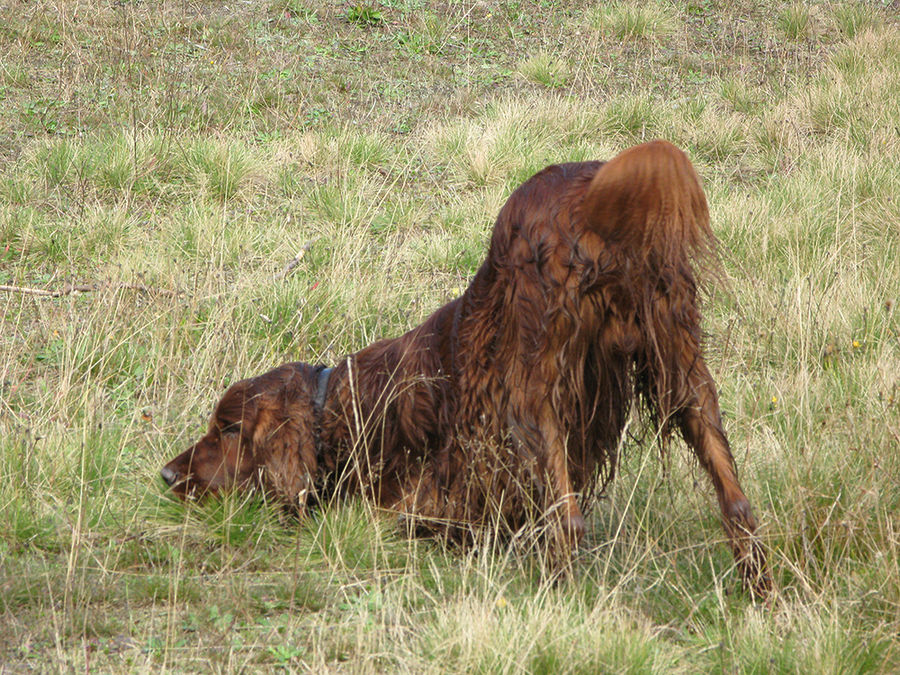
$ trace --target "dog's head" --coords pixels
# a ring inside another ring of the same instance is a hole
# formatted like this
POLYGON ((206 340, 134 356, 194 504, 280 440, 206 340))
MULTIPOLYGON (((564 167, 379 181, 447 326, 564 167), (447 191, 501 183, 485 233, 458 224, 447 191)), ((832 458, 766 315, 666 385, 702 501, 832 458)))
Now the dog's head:
POLYGON ((302 509, 312 485, 312 477, 317 467, 313 403, 319 369, 302 362, 284 365, 260 376, 238 382, 229 388, 217 405, 211 418, 207 434, 189 449, 166 464, 161 471, 162 478, 179 497, 200 497, 238 487, 260 487, 293 507, 302 509))
POLYGON ((253 484, 259 480, 257 460, 254 451, 254 437, 260 410, 260 392, 254 380, 243 380, 230 387, 216 407, 211 417, 207 434, 190 448, 173 459, 161 469, 161 476, 177 495, 184 497, 202 496, 238 486, 253 484))

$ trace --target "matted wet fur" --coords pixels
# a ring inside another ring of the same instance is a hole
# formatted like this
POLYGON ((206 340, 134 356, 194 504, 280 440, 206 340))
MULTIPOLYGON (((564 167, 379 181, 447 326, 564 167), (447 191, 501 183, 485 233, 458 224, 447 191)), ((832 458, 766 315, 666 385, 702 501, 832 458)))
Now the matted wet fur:
POLYGON ((726 531, 744 581, 760 596, 771 586, 750 505, 740 487, 721 421, 716 386, 703 359, 696 282, 692 262, 708 257, 713 243, 706 200, 698 177, 685 154, 667 142, 657 141, 628 149, 609 162, 571 163, 547 167, 514 191, 496 219, 488 256, 464 294, 400 337, 376 342, 323 373, 323 368, 296 362, 231 386, 215 409, 206 437, 165 466, 161 474, 179 495, 204 493, 236 485, 257 485, 300 510, 339 491, 362 493, 379 505, 451 535, 499 519, 514 529, 538 514, 548 519, 562 549, 577 544, 585 532, 583 510, 615 473, 619 443, 633 400, 646 406, 664 438, 678 429, 712 479, 726 531))

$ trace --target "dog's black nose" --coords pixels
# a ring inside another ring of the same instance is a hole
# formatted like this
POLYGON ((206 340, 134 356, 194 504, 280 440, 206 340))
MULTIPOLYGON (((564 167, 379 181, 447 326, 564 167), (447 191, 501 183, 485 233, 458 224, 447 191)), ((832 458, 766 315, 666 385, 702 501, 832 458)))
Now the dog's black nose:
POLYGON ((169 486, 173 486, 178 480, 180 476, 177 472, 173 470, 168 467, 163 467, 160 472, 163 479, 169 486))

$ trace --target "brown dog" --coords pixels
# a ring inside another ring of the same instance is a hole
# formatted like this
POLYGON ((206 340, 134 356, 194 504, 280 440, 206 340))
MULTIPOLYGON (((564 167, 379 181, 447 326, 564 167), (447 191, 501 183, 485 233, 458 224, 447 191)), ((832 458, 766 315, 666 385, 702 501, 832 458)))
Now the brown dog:
POLYGON ((726 531, 744 581, 758 594, 766 594, 770 584, 750 505, 738 483, 734 463, 721 422, 716 387, 701 354, 700 316, 691 259, 709 254, 713 240, 706 201, 699 179, 685 154, 667 142, 657 141, 629 149, 608 163, 590 162, 549 166, 519 187, 504 206, 495 224, 488 257, 465 292, 403 336, 375 343, 328 369, 295 362, 230 387, 216 408, 206 437, 161 469, 163 478, 179 495, 200 494, 236 485, 257 485, 300 509, 337 491, 363 493, 377 504, 448 532, 472 530, 495 519, 517 528, 535 513, 546 516, 565 547, 578 543, 586 529, 582 508, 614 476, 620 440, 633 399, 643 401, 665 437, 677 428, 713 481, 726 531))

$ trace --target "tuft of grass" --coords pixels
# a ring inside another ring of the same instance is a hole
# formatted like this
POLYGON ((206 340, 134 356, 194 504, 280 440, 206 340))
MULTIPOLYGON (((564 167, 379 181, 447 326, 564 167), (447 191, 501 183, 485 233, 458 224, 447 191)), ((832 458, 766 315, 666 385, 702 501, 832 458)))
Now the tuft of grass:
POLYGON ((777 18, 777 26, 786 37, 791 40, 802 40, 808 36, 811 28, 811 14, 808 6, 804 4, 796 3, 787 7, 780 12, 777 18))
POLYGON ((236 197, 250 178, 254 164, 250 149, 240 144, 233 143, 227 144, 205 140, 201 140, 188 149, 183 159, 185 170, 199 187, 215 200, 227 201, 236 197))
POLYGON ((861 103, 845 81, 825 75, 818 80, 809 90, 807 104, 809 120, 812 130, 816 133, 824 134, 847 128, 853 122, 861 103))
POLYGON ((75 144, 67 140, 63 140, 51 144, 38 153, 35 161, 49 188, 57 188, 70 183, 77 179, 76 175, 83 166, 77 162, 75 144))
POLYGON ((723 99, 728 102, 736 112, 745 113, 753 113, 758 109, 763 97, 761 93, 748 85, 747 83, 738 79, 728 78, 721 82, 720 94, 723 99))
POLYGON ((572 75, 571 66, 563 60, 545 52, 541 52, 528 58, 519 64, 519 72, 528 80, 549 88, 557 88, 566 86, 570 82, 572 75))
POLYGON ((344 16, 348 22, 368 26, 372 26, 380 24, 384 22, 384 17, 381 11, 377 6, 370 4, 356 4, 348 7, 344 16))
POLYGON ((690 148, 693 152, 695 158, 716 162, 722 162, 733 158, 741 154, 745 148, 746 132, 746 125, 744 121, 735 115, 728 115, 716 110, 712 107, 707 107, 696 123, 691 124, 685 135, 690 148))
POLYGON ((670 5, 661 2, 641 3, 618 0, 614 2, 596 4, 588 13, 588 20, 591 26, 603 33, 621 39, 657 39, 667 37, 675 32, 677 24, 670 5))
POLYGON ((604 133, 625 138, 629 142, 641 142, 656 137, 664 127, 664 115, 658 105, 649 97, 642 95, 625 95, 610 102, 602 108, 601 128, 604 133))
POLYGON ((842 3, 834 6, 832 17, 837 28, 846 38, 853 38, 859 33, 879 22, 879 18, 873 7, 864 3, 850 2, 852 3, 842 3))

